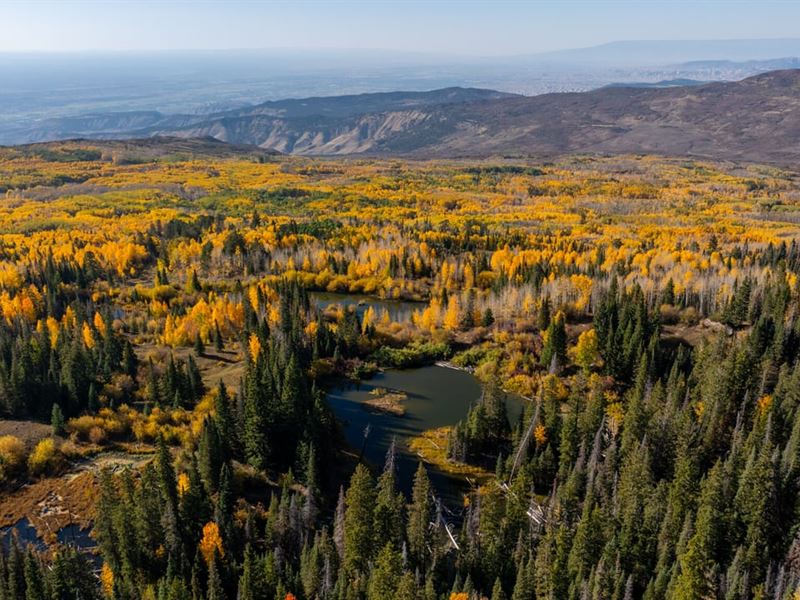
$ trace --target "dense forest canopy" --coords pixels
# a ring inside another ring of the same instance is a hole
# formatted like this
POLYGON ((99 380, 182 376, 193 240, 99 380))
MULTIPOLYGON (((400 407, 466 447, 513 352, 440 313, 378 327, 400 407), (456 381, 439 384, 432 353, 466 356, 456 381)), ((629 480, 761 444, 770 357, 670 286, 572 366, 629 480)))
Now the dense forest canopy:
POLYGON ((800 193, 796 174, 772 168, 640 157, 563 159, 553 162, 333 161, 247 155, 221 157, 111 150, 100 144, 73 142, 0 152, 0 412, 0 527, 29 517, 46 543, 35 545, 7 532, 0 553, 0 599, 88 598, 141 599, 533 599, 795 598, 800 591, 800 282, 800 193), (411 490, 400 489, 393 444, 383 464, 369 464, 345 440, 325 392, 334 380, 366 380, 380 369, 415 367, 438 361, 471 371, 484 389, 461 421, 409 444, 421 457, 411 490), (394 318, 387 309, 316 303, 320 292, 415 302, 408 318, 394 318), (473 482, 460 507, 445 507, 429 476, 430 469, 446 469, 473 482), (90 527, 94 548, 89 553, 45 534, 48 522, 90 527), (31 517, 26 499, 44 489, 78 511, 31 517), (510 393, 525 400, 521 418, 510 422, 505 403, 510 393))

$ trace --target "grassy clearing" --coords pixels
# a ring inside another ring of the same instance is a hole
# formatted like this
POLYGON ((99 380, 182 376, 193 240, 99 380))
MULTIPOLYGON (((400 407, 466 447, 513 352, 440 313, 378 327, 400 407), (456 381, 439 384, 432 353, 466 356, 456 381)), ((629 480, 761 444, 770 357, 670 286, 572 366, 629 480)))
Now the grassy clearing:
POLYGON ((467 478, 479 485, 488 481, 494 474, 480 467, 452 461, 447 456, 447 449, 448 437, 453 427, 442 427, 425 431, 421 435, 411 438, 408 443, 409 449, 421 457, 424 462, 432 464, 442 471, 450 474, 467 478))

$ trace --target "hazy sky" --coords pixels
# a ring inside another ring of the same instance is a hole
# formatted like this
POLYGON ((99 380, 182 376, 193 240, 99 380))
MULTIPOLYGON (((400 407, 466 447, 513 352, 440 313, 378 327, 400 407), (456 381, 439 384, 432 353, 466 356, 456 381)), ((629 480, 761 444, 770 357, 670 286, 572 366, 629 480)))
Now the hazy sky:
POLYGON ((51 1, 29 0, 0 0, 0 51, 149 50, 161 49, 306 48, 382 48, 409 51, 481 55, 515 54, 585 46, 623 39, 715 39, 797 37, 800 33, 800 1, 624 0, 613 1, 459 0, 251 0, 247 1, 191 0, 71 0, 51 1))

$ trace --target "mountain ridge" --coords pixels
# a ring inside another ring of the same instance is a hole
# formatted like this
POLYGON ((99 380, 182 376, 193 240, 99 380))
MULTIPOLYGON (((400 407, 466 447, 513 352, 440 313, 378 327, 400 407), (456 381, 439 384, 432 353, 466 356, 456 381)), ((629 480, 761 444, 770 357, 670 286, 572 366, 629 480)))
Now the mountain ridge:
POLYGON ((349 154, 404 155, 432 157, 477 157, 496 154, 626 153, 680 155, 764 162, 790 162, 800 158, 800 70, 782 70, 761 74, 736 82, 719 82, 696 86, 659 88, 614 87, 585 92, 547 94, 533 97, 517 96, 353 116, 340 119, 317 118, 298 129, 297 122, 261 120, 217 122, 213 128, 194 126, 177 131, 162 131, 158 134, 196 136, 211 135, 220 139, 270 147, 287 153, 328 155, 349 154))
MULTIPOLYGON (((343 95, 339 96, 317 96, 268 101, 249 106, 206 114, 169 114, 156 111, 126 111, 106 112, 44 119, 36 123, 35 127, 26 131, 22 129, 16 134, 30 142, 83 138, 129 138, 144 137, 174 130, 186 129, 200 125, 252 117, 282 119, 346 118, 354 115, 408 109, 425 105, 465 102, 487 98, 496 99, 515 96, 515 94, 486 89, 452 86, 430 91, 401 91, 343 95)), ((205 133, 191 137, 205 137, 205 133)))
POLYGON ((114 139, 165 136, 184 138, 213 138, 230 143, 302 155, 366 155, 438 158, 444 157, 527 156, 578 153, 617 154, 657 154, 786 164, 800 160, 800 69, 770 71, 735 82, 718 82, 687 86, 610 86, 587 92, 574 92, 524 96, 482 89, 453 87, 425 92, 396 92, 274 101, 208 115, 166 115, 156 112, 123 113, 117 122, 107 115, 90 115, 59 123, 75 124, 74 138, 114 139), (99 128, 86 134, 78 125, 99 128))

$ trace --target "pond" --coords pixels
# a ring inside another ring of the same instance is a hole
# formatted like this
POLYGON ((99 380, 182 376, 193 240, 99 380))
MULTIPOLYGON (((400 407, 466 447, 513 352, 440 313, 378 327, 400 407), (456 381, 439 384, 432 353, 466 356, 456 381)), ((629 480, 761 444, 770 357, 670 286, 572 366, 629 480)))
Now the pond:
POLYGON ((22 547, 31 546, 40 551, 46 549, 46 544, 38 536, 37 531, 31 523, 28 518, 22 518, 12 525, 6 527, 0 528, 0 543, 5 550, 10 549, 14 536, 22 547))
MULTIPOLYGON (((70 524, 56 530, 56 540, 60 544, 74 547, 83 553, 95 568, 99 568, 102 562, 99 556, 94 553, 97 547, 97 543, 91 536, 91 528, 82 528, 75 524, 70 524)), ((40 538, 37 531, 28 518, 24 517, 12 525, 0 529, 0 546, 8 550, 11 546, 14 537, 23 549, 29 546, 39 551, 47 550, 47 545, 44 540, 40 538)))
POLYGON ((322 310, 330 306, 341 306, 345 308, 354 307, 361 318, 368 307, 372 306, 377 318, 380 318, 384 310, 388 313, 391 320, 395 322, 410 322, 414 310, 421 311, 427 307, 424 303, 389 299, 382 299, 366 295, 323 292, 309 292, 309 298, 312 304, 322 310))
MULTIPOLYGON (((393 439, 397 440, 397 469, 400 488, 409 496, 419 457, 407 448, 408 440, 430 429, 453 425, 465 418, 471 405, 481 397, 480 383, 468 372, 440 366, 428 366, 422 368, 403 370, 389 370, 376 374, 372 379, 358 383, 341 383, 329 390, 328 401, 342 424, 347 442, 371 464, 382 467, 387 452, 393 439), (365 410, 362 404, 372 396, 370 392, 377 388, 402 391, 408 396, 403 402, 405 413, 402 417, 365 410), (367 438, 364 433, 368 426, 369 430, 367 438)), ((462 493, 468 489, 468 483, 461 477, 446 473, 428 464, 428 472, 437 493, 449 507, 461 506, 462 493)), ((509 394, 507 403, 510 421, 515 424, 522 410, 522 399, 509 394)))

